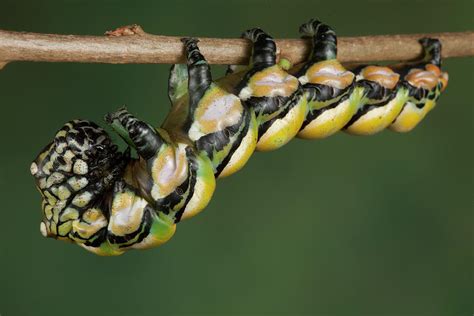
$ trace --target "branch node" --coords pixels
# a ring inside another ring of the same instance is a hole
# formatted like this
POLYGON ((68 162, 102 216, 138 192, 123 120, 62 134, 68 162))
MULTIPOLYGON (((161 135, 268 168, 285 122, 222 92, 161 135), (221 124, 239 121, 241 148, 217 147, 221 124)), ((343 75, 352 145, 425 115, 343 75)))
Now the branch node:
POLYGON ((110 31, 106 31, 105 34, 107 36, 119 37, 119 36, 146 35, 146 34, 140 25, 136 24, 131 24, 133 25, 128 25, 116 28, 115 30, 110 31))

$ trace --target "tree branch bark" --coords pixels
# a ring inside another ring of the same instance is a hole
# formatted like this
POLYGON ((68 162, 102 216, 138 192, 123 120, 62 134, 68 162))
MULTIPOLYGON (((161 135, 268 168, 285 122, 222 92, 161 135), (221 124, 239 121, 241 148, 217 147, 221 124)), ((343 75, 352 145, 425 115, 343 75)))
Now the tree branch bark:
MULTIPOLYGON (((106 36, 89 36, 46 34, 19 32, 0 30, 0 70, 6 63, 17 61, 65 62, 98 63, 158 63, 167 64, 180 63, 184 62, 183 47, 179 37, 169 36, 153 35, 146 33, 137 25, 132 25, 119 28, 106 34, 106 36)), ((474 31, 467 32, 399 35, 386 35, 351 37, 340 37, 338 41, 338 58, 341 62, 350 63, 357 63, 383 61, 402 61, 413 60, 420 56, 422 50, 418 40, 424 37, 440 38, 443 46, 442 53, 443 58, 470 56, 474 56, 474 31)), ((200 47, 207 60, 212 64, 246 64, 250 55, 251 45, 247 40, 238 39, 200 38, 200 47)), ((304 61, 309 52, 310 42, 304 39, 280 39, 276 41, 281 57, 285 57, 295 64, 304 61)))

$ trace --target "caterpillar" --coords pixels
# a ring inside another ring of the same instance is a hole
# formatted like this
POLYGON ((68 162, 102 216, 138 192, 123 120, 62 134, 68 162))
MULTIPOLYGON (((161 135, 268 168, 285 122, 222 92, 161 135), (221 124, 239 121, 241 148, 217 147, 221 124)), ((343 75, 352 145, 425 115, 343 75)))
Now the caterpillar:
POLYGON ((252 42, 252 51, 249 66, 229 66, 226 76, 217 80, 212 79, 210 67, 198 46, 198 39, 183 38, 186 64, 173 65, 170 72, 168 94, 172 107, 163 124, 158 129, 135 117, 124 108, 106 115, 105 120, 128 145, 128 149, 121 152, 104 129, 87 120, 74 120, 65 124, 32 163, 30 169, 42 198, 43 219, 40 224, 40 231, 44 236, 73 242, 98 255, 119 255, 130 249, 145 249, 158 246, 168 241, 175 232, 177 223, 201 212, 208 204, 214 192, 217 178, 229 176, 242 168, 254 151, 270 151, 278 149, 295 137, 320 140, 341 130, 354 135, 372 135, 386 128, 399 132, 407 132, 414 128, 434 106, 441 93, 447 86, 448 74, 441 71, 441 43, 436 39, 420 39, 424 52, 423 58, 416 62, 389 66, 365 65, 347 69, 337 61, 337 37, 332 27, 313 19, 299 27, 301 35, 312 40, 312 52, 304 63, 294 66, 286 59, 277 59, 275 41, 259 27, 244 32, 242 37, 252 42), (136 157, 132 157, 131 148, 136 152, 136 157))

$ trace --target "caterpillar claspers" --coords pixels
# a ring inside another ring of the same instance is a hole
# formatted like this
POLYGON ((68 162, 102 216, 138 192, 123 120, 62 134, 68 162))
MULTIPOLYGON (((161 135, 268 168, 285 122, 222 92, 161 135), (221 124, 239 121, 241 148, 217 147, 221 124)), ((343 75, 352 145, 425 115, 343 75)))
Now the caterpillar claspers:
POLYGON ((74 242, 92 252, 101 255, 118 255, 130 249, 145 249, 163 244, 173 236, 178 222, 196 215, 206 207, 214 192, 217 178, 231 175, 243 167, 254 151, 270 151, 280 148, 293 138, 318 139, 327 137, 339 131, 360 135, 370 135, 387 128, 397 132, 407 132, 414 128, 434 106, 441 92, 447 87, 448 75, 440 70, 441 43, 437 40, 427 38, 419 40, 425 51, 423 59, 413 63, 390 66, 359 66, 348 70, 337 61, 337 40, 335 32, 327 25, 315 20, 311 20, 300 27, 301 36, 312 39, 312 51, 306 62, 292 67, 288 60, 277 58, 275 41, 258 27, 244 32, 243 37, 254 43, 250 63, 247 67, 230 66, 225 77, 213 81, 209 65, 199 49, 197 39, 189 38, 183 39, 187 64, 172 65, 168 93, 172 106, 164 123, 159 128, 135 117, 123 108, 106 116, 105 121, 130 145, 128 150, 120 152, 105 131, 95 123, 85 120, 74 120, 66 123, 32 163, 31 171, 42 197, 43 219, 39 227, 44 236, 74 242), (132 158, 131 149, 136 152, 136 158, 132 158))

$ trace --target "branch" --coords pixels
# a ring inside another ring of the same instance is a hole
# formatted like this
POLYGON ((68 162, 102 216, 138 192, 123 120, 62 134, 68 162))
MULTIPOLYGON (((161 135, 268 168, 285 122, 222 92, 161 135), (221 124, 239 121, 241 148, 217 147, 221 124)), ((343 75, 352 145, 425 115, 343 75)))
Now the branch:
MULTIPOLYGON (((20 61, 106 63, 161 63, 165 64, 182 63, 184 59, 181 37, 154 35, 146 33, 137 25, 133 25, 119 28, 105 34, 108 36, 89 36, 44 34, 8 31, 0 30, 0 70, 7 62, 20 61)), ((422 50, 418 40, 424 37, 431 37, 440 39, 443 45, 442 54, 443 58, 470 56, 474 56, 474 31, 425 34, 365 36, 355 37, 341 37, 338 41, 338 58, 341 62, 352 63, 393 60, 400 61, 413 60, 420 56, 422 50)), ((201 38, 199 45, 207 60, 212 64, 247 64, 251 46, 247 40, 238 39, 201 38)), ((287 58, 294 64, 304 61, 309 52, 310 42, 304 39, 281 39, 276 41, 281 56, 287 58)))

